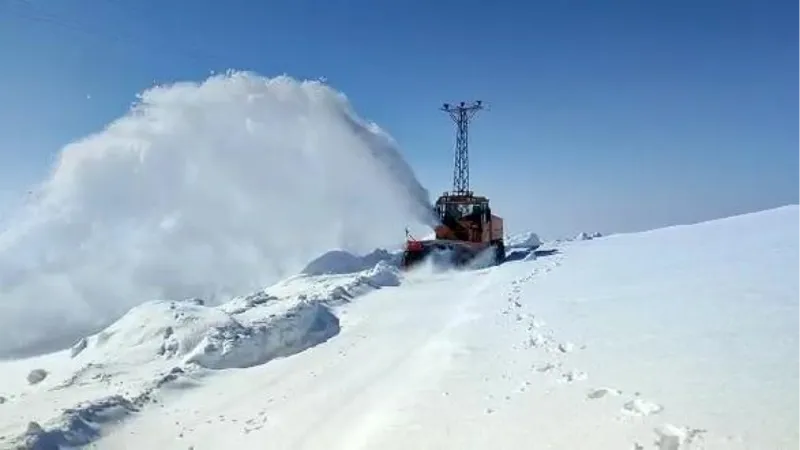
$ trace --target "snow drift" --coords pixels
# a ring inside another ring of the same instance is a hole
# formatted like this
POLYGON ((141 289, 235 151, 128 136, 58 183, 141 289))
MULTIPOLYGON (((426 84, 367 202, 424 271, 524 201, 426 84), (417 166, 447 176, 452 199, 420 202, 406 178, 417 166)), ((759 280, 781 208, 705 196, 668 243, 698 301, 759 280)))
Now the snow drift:
POLYGON ((543 244, 541 240, 537 234, 533 232, 527 232, 515 235, 507 236, 505 240, 507 249, 513 249, 522 248, 535 250, 543 244))
POLYGON ((357 255, 341 250, 335 250, 329 251, 308 263, 301 273, 308 275, 341 274, 353 273, 369 269, 383 261, 395 266, 399 266, 402 258, 402 252, 391 253, 383 249, 377 249, 370 253, 362 256, 357 255))
POLYGON ((249 305, 230 313, 219 307, 211 307, 192 302, 156 301, 147 302, 135 307, 119 320, 101 332, 79 342, 71 352, 79 363, 105 367, 125 365, 130 366, 141 366, 157 360, 171 360, 182 361, 210 369, 245 367, 261 364, 275 358, 296 353, 326 340, 340 332, 338 319, 322 301, 296 301, 263 295, 258 302, 248 295, 249 305))
POLYGON ((80 340, 70 349, 26 359, 2 362, 1 398, 13 406, 0 410, 0 442, 31 449, 81 446, 90 444, 102 435, 101 431, 110 424, 118 425, 129 416, 138 414, 155 403, 164 390, 184 390, 202 385, 202 381, 215 370, 249 368, 301 352, 333 337, 340 332, 340 319, 333 313, 336 308, 374 290, 399 284, 398 268, 382 260, 372 268, 349 275, 294 276, 272 286, 215 306, 206 305, 198 299, 179 301, 148 301, 136 306, 123 316, 100 332, 80 340), (24 386, 21 371, 33 369, 47 375, 32 386, 24 386), (24 417, 14 412, 25 410, 24 417))
POLYGON ((250 73, 235 72, 212 77, 200 83, 187 82, 147 89, 128 113, 102 131, 63 148, 49 178, 38 187, 34 200, 18 211, 0 235, 0 355, 48 351, 110 323, 133 306, 149 299, 200 297, 211 301, 249 292, 303 268, 308 261, 333 247, 360 253, 401 243, 404 226, 429 222, 428 195, 398 153, 394 141, 377 126, 358 118, 343 95, 317 81, 297 81, 288 77, 266 78, 250 73))

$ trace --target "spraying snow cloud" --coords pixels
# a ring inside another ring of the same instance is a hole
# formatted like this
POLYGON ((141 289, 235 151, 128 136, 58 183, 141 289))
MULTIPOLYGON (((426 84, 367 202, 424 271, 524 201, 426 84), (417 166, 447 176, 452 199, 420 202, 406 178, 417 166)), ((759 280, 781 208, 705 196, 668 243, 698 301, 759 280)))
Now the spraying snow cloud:
POLYGON ((428 194, 398 153, 394 141, 378 127, 357 117, 344 96, 318 81, 298 81, 288 77, 265 78, 245 71, 214 76, 201 83, 180 83, 146 90, 128 114, 109 125, 105 130, 64 147, 50 177, 38 188, 37 195, 0 234, 0 354, 45 350, 110 322, 133 306, 149 299, 199 297, 215 299, 248 292, 301 269, 309 260, 335 247, 359 253, 402 242, 404 226, 429 223, 428 194))

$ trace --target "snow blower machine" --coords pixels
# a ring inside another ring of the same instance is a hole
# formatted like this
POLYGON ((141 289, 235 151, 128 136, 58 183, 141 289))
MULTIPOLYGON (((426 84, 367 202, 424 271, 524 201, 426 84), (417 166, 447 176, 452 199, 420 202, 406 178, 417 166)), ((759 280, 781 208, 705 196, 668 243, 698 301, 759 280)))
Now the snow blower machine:
POLYGON ((503 219, 492 214, 487 197, 475 196, 469 193, 453 194, 446 193, 437 200, 435 209, 441 223, 435 227, 435 238, 428 240, 417 240, 409 236, 406 242, 402 262, 403 267, 409 268, 422 261, 435 251, 449 255, 448 262, 456 266, 463 266, 473 261, 477 256, 491 252, 489 256, 493 264, 501 264, 505 258, 505 248, 503 238, 503 219))
POLYGON ((450 193, 446 192, 437 199, 434 207, 439 223, 434 228, 435 236, 428 240, 416 240, 408 234, 402 260, 402 267, 409 268, 419 263, 434 253, 445 253, 449 263, 459 267, 474 261, 479 255, 487 255, 493 264, 501 264, 505 259, 503 219, 492 214, 488 198, 474 195, 469 189, 469 178, 467 128, 470 120, 478 110, 483 109, 483 104, 479 101, 468 105, 463 102, 456 106, 444 104, 441 110, 448 112, 457 125, 457 132, 453 189, 450 193))

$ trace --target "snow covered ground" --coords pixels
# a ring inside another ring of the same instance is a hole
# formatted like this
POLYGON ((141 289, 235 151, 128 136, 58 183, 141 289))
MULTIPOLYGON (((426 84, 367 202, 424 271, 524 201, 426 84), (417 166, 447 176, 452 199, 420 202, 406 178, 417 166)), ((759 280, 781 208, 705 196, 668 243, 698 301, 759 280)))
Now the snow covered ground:
POLYGON ((638 233, 541 245, 536 258, 521 248, 502 266, 468 271, 430 270, 399 273, 385 253, 372 254, 374 267, 353 274, 328 265, 346 261, 349 270, 363 270, 357 259, 333 252, 309 265, 307 272, 216 307, 195 301, 143 303, 106 329, 59 353, 0 363, 0 448, 22 442, 86 444, 106 449, 145 448, 441 449, 530 448, 577 449, 797 449, 798 445, 798 206, 787 207, 711 222, 638 233))

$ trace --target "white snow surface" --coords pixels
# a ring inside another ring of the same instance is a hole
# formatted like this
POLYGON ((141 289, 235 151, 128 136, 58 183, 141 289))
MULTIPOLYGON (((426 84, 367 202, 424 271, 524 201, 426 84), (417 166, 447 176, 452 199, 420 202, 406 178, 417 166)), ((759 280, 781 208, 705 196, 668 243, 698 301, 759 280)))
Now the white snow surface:
POLYGON ((401 255, 400 251, 392 252, 382 249, 378 249, 366 255, 358 255, 342 250, 337 250, 329 251, 308 263, 301 273, 308 275, 341 274, 358 272, 364 270, 374 267, 379 262, 384 261, 395 266, 399 265, 401 255))
POLYGON ((529 249, 535 249, 541 246, 543 243, 537 234, 533 232, 527 232, 505 237, 505 247, 508 249, 524 248, 529 249))
POLYGON ((284 76, 269 79, 247 72, 232 72, 197 83, 187 82, 155 87, 142 93, 129 112, 100 131, 63 147, 48 178, 35 188, 31 200, 5 221, 0 229, 0 357, 35 354, 66 347, 80 336, 99 330, 142 301, 198 297, 213 303, 246 293, 300 271, 310 260, 333 248, 363 253, 378 247, 389 248, 403 243, 405 227, 430 223, 429 195, 400 156, 394 141, 381 129, 357 116, 344 96, 318 81, 300 81, 284 76))
POLYGON ((602 234, 598 232, 588 233, 584 232, 580 232, 574 239, 575 240, 589 240, 597 238, 602 237, 602 234))
POLYGON ((462 271, 421 269, 403 274, 387 259, 370 269, 346 274, 365 261, 354 255, 346 256, 347 268, 318 264, 325 275, 300 274, 218 306, 204 306, 198 300, 149 302, 135 308, 104 331, 63 352, 0 363, 0 448, 27 442, 27 448, 47 448, 45 444, 94 444, 99 448, 280 448, 309 449, 508 448, 704 450, 719 449, 789 449, 798 447, 798 226, 797 205, 704 223, 581 241, 543 244, 537 258, 511 260, 498 267, 462 271), (27 374, 41 368, 48 375, 37 384, 28 384, 27 374))
POLYGON ((197 299, 182 301, 153 301, 138 305, 103 331, 78 341, 71 349, 52 354, 0 363, 0 396, 3 404, 0 410, 0 444, 24 445, 30 448, 45 448, 49 445, 79 446, 89 444, 99 436, 97 429, 111 418, 118 420, 154 405, 162 389, 192 387, 194 377, 200 379, 215 370, 251 367, 294 354, 328 340, 340 331, 340 321, 331 309, 369 291, 399 284, 397 268, 383 262, 370 269, 350 276, 292 277, 270 287, 216 306, 207 306, 197 299), (32 385, 24 374, 38 370, 46 374, 44 380, 32 385))

